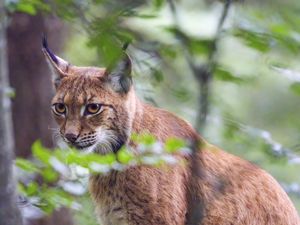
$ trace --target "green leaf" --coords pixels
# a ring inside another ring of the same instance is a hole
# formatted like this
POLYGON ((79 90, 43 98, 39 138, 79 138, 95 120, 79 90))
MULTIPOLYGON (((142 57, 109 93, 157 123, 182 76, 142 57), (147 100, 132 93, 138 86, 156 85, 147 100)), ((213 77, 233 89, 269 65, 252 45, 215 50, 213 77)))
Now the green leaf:
POLYGON ((277 24, 279 23, 270 25, 270 30, 271 32, 276 34, 285 35, 285 36, 290 34, 291 30, 289 26, 288 25, 283 23, 281 24, 277 24))
POLYGON ((300 42, 297 40, 293 38, 285 36, 276 36, 275 38, 274 36, 275 43, 277 47, 282 49, 283 50, 287 50, 294 54, 298 54, 299 52, 300 46, 300 42))
POLYGON ((158 49, 163 56, 173 59, 176 57, 177 53, 176 48, 178 46, 170 45, 163 45, 158 48, 160 49, 158 49))
POLYGON ((50 167, 48 167, 46 168, 41 171, 42 177, 43 177, 45 181, 50 182, 56 181, 58 178, 58 173, 54 171, 55 170, 50 167))
POLYGON ((118 161, 122 163, 123 164, 127 164, 132 160, 133 160, 134 157, 132 153, 127 150, 127 149, 123 147, 123 148, 118 151, 117 155, 118 161))
POLYGON ((36 165, 28 160, 20 158, 17 158, 15 162, 17 167, 19 167, 19 168, 29 172, 38 172, 39 170, 36 165))
POLYGON ((164 30, 170 33, 171 34, 172 34, 177 38, 184 42, 188 42, 189 40, 189 38, 184 31, 182 31, 179 27, 175 26, 165 26, 167 27, 163 27, 163 31, 164 30))
POLYGON ((36 182, 32 182, 28 184, 25 188, 26 195, 29 196, 37 195, 38 194, 39 186, 36 182))
POLYGON ((86 159, 85 159, 83 155, 81 155, 78 153, 74 151, 69 151, 71 152, 67 155, 66 159, 66 163, 69 164, 76 164, 86 168, 88 168, 88 164, 89 164, 86 159))
POLYGON ((33 143, 32 148, 33 156, 40 160, 42 162, 46 164, 46 165, 50 165, 49 160, 51 156, 50 150, 47 149, 43 147, 41 141, 37 140, 39 141, 34 142, 34 145, 33 143))
POLYGON ((214 77, 219 80, 229 82, 237 83, 241 83, 245 81, 243 78, 235 76, 232 74, 227 70, 225 70, 225 69, 218 66, 215 70, 214 73, 214 77))
POLYGON ((62 206, 65 206, 70 207, 71 205, 74 201, 72 196, 61 189, 56 187, 55 188, 51 188, 46 186, 43 186, 41 192, 40 191, 41 202, 40 206, 44 212, 49 213, 51 213, 53 210, 62 206))
POLYGON ((183 31, 179 28, 175 26, 166 26, 168 27, 164 27, 164 30, 172 34, 186 44, 188 47, 189 52, 194 53, 192 54, 207 55, 212 50, 213 40, 209 39, 197 38, 190 36, 189 36, 183 31))
POLYGON ((198 39, 189 37, 189 43, 188 41, 189 51, 192 53, 198 55, 208 55, 212 49, 213 41, 214 40, 206 39, 198 39))
POLYGON ((163 81, 164 80, 164 76, 162 72, 161 71, 154 68, 150 68, 152 69, 152 73, 153 77, 157 84, 158 83, 159 83, 163 81))
POLYGON ((16 10, 20 12, 26 13, 30 15, 36 15, 37 12, 35 7, 33 7, 35 6, 29 3, 28 3, 21 2, 17 4, 16 10))
POLYGON ((133 141, 138 144, 143 144, 148 146, 153 145, 156 141, 156 139, 152 134, 146 133, 142 134, 132 134, 131 138, 132 140, 133 141))
POLYGON ((153 135, 149 134, 145 134, 141 136, 140 143, 144 144, 150 146, 148 145, 153 145, 156 141, 155 137, 153 135))
POLYGON ((177 151, 181 148, 185 147, 186 145, 185 141, 181 139, 175 138, 169 138, 165 143, 165 150, 168 152, 172 153, 177 151))
POLYGON ((84 156, 86 161, 87 161, 89 165, 92 161, 93 162, 100 164, 111 164, 115 162, 116 161, 116 157, 114 153, 113 153, 102 155, 94 153, 95 154, 88 154, 84 156))
POLYGON ((166 2, 163 0, 153 0, 153 5, 156 10, 160 9, 164 4, 166 2))
POLYGON ((143 19, 150 19, 157 18, 157 15, 155 14, 136 14, 133 16, 131 17, 135 17, 143 19))
POLYGON ((239 123, 234 121, 230 115, 231 114, 225 114, 224 118, 223 116, 224 122, 224 127, 223 134, 225 138, 229 140, 233 140, 237 141, 240 137, 239 137, 242 133, 240 129, 239 123), (226 118, 228 119, 225 119, 226 118))
POLYGON ((186 86, 180 86, 178 87, 171 87, 172 94, 181 101, 186 101, 190 100, 191 96, 192 97, 189 90, 188 90, 186 86))
POLYGON ((70 153, 70 151, 67 151, 57 148, 55 149, 51 152, 53 156, 57 158, 58 160, 62 162, 66 162, 66 160, 68 156, 70 153))
POLYGON ((26 188, 24 184, 20 182, 18 182, 17 185, 17 191, 24 195, 26 195, 26 188))
POLYGON ((291 85, 290 86, 290 90, 295 93, 295 94, 300 95, 300 82, 296 82, 291 85))
POLYGON ((271 38, 269 34, 257 32, 240 28, 233 31, 233 35, 241 39, 250 47, 262 52, 266 52, 270 50, 270 46, 272 38, 271 38))
POLYGON ((110 154, 101 155, 99 154, 93 153, 95 154, 83 154, 75 150, 73 150, 69 152, 70 153, 66 156, 65 160, 67 164, 76 164, 88 169, 90 164, 94 162, 94 163, 101 164, 111 164, 115 162, 116 160, 116 155, 112 153, 110 154))
POLYGON ((10 87, 6 88, 5 89, 5 95, 12 99, 14 99, 16 96, 16 92, 14 88, 10 87))

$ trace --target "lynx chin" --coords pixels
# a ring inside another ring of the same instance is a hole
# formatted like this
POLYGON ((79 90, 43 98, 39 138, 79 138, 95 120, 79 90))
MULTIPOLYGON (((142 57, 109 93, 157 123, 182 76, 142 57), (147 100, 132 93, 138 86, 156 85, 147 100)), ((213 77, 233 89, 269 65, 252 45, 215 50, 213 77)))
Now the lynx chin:
POLYGON ((184 159, 187 163, 180 163, 159 168, 145 165, 132 166, 123 171, 112 171, 105 175, 90 175, 89 188, 95 207, 96 215, 101 225, 186 225, 190 224, 205 225, 300 225, 299 217, 290 199, 273 177, 258 167, 205 142, 188 123, 171 113, 144 103, 136 96, 132 83, 130 58, 124 53, 113 67, 104 68, 75 66, 53 54, 43 39, 43 51, 53 73, 53 84, 56 91, 52 101, 52 109, 53 115, 59 127, 60 135, 64 142, 86 152, 92 152, 103 154, 110 152, 116 153, 124 145, 131 146, 134 150, 134 144, 128 139, 132 133, 150 133, 162 142, 171 137, 181 138, 187 141, 198 141, 201 145, 195 156, 177 154, 178 159, 184 159), (196 164, 197 176, 191 173, 196 164))

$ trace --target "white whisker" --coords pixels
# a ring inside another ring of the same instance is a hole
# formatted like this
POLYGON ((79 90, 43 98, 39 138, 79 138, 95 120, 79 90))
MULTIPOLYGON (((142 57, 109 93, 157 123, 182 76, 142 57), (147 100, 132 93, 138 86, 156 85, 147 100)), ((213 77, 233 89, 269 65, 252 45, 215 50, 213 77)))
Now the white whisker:
MULTIPOLYGON (((78 139, 74 145, 76 146, 84 153, 99 152, 97 153, 103 154, 112 153, 116 147, 119 147, 120 143, 120 142, 114 131, 110 130, 106 130, 102 128, 98 128, 95 133, 94 135, 86 135, 78 139)), ((65 139, 57 128, 48 128, 54 131, 52 136, 53 142, 57 144, 59 147, 64 148, 68 147, 68 141, 65 139)))
POLYGON ((61 139, 62 139, 61 135, 59 131, 59 129, 53 129, 52 138, 53 143, 57 144, 60 140, 61 139))

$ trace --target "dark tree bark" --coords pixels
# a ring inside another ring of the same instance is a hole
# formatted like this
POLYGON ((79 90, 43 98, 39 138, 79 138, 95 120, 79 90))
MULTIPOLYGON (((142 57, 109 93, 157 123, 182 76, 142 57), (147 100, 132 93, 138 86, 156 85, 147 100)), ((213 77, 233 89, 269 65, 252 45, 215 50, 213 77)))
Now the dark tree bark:
POLYGON ((12 163, 14 147, 12 124, 11 111, 11 101, 8 95, 9 89, 8 74, 7 65, 6 42, 6 19, 4 10, 3 1, 0 1, 0 179, 0 225, 22 225, 22 220, 16 202, 15 184, 15 180, 13 174, 13 168, 12 163))
MULTIPOLYGON (((14 13, 10 19, 10 23, 7 30, 9 66, 9 75, 11 84, 16 92, 16 96, 13 101, 13 111, 14 131, 16 143, 16 156, 27 157, 31 155, 31 146, 34 141, 38 139, 42 140, 43 145, 49 147, 53 147, 52 132, 51 128, 55 127, 50 112, 51 99, 53 95, 51 76, 49 69, 41 49, 41 45, 42 33, 46 34, 51 45, 55 52, 59 52, 62 48, 65 37, 67 33, 61 21, 53 17, 40 15, 32 16, 21 13, 14 13)), ((68 225, 73 224, 69 210, 63 209, 54 213, 50 216, 37 221, 31 221, 30 224, 39 225, 68 225)))
POLYGON ((47 64, 41 49, 41 44, 42 34, 46 33, 53 49, 58 52, 62 47, 64 37, 66 33, 62 24, 58 19, 51 17, 45 17, 41 15, 33 16, 17 13, 12 15, 7 34, 8 40, 9 74, 11 85, 16 91, 16 96, 13 101, 13 112, 14 130, 16 142, 16 155, 26 157, 31 154, 30 148, 33 142, 38 139, 41 139, 43 144, 48 147, 53 147, 52 132, 50 128, 54 127, 50 111, 50 104, 53 93, 51 82, 51 75, 47 64))

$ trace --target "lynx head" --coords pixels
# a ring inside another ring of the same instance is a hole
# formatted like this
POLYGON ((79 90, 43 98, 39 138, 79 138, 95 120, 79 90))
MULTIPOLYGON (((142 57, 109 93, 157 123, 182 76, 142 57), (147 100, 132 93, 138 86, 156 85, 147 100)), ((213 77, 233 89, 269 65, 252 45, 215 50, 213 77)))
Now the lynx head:
POLYGON ((125 53, 117 63, 112 67, 107 68, 87 67, 82 67, 74 66, 52 53, 47 44, 46 39, 43 39, 43 51, 53 73, 53 81, 56 92, 52 102, 52 111, 55 119, 59 126, 60 135, 64 142, 72 146, 87 152, 97 152, 101 154, 118 151, 128 140, 132 122, 132 114, 134 111, 134 94, 132 89, 131 68, 131 62, 129 58, 125 53))

